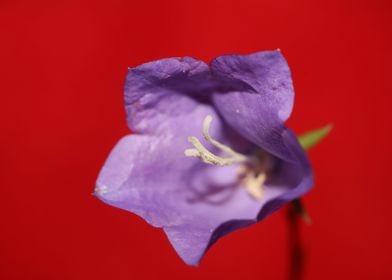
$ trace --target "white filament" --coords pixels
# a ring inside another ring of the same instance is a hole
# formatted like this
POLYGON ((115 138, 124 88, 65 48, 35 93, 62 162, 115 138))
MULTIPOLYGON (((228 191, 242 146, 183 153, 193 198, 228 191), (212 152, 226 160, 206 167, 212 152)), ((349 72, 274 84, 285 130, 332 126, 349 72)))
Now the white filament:
POLYGON ((193 136, 188 136, 188 141, 193 144, 194 148, 188 149, 185 150, 185 156, 190 157, 197 157, 201 159, 204 163, 222 166, 230 165, 236 163, 244 162, 249 159, 245 156, 236 152, 229 147, 217 141, 210 136, 209 131, 210 126, 212 121, 212 116, 209 115, 204 118, 203 124, 203 135, 206 140, 213 145, 230 156, 224 157, 216 155, 209 151, 200 141, 197 137, 193 136))

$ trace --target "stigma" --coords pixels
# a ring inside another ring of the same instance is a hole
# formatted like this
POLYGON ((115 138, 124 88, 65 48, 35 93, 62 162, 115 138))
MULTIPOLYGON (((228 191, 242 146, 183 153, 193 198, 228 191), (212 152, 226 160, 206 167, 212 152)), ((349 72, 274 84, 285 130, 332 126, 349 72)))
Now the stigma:
POLYGON ((263 196, 263 187, 267 177, 267 173, 261 171, 265 168, 261 168, 261 161, 259 161, 257 156, 248 156, 237 152, 228 146, 216 140, 211 137, 209 131, 213 118, 209 114, 204 118, 202 131, 204 139, 215 147, 221 152, 225 154, 224 156, 215 154, 206 148, 196 136, 189 136, 188 140, 193 146, 193 148, 186 149, 184 153, 186 157, 197 157, 204 163, 219 166, 226 166, 235 164, 239 165, 237 172, 238 183, 244 186, 251 197, 260 200, 263 196))

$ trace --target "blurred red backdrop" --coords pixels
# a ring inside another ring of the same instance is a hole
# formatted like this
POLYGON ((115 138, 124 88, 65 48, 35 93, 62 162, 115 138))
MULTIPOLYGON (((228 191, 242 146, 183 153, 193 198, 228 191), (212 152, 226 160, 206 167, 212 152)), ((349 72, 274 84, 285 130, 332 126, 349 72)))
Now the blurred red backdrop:
POLYGON ((308 261, 304 279, 392 279, 391 172, 391 113, 392 89, 390 65, 392 61, 391 28, 392 6, 390 1, 247 1, 106 1, 13 1, 1 0, 0 5, 0 33, 1 127, 0 275, 1 279, 234 279, 286 279, 288 264, 287 226, 284 213, 280 211, 257 225, 236 232, 219 241, 206 256, 199 268, 187 267, 177 256, 161 230, 150 227, 139 217, 104 204, 91 195, 97 175, 110 150, 119 138, 128 133, 123 105, 123 84, 127 68, 148 61, 171 56, 192 56, 208 61, 218 55, 229 53, 243 53, 280 48, 291 66, 296 92, 295 109, 289 124, 298 133, 332 122, 336 126, 329 138, 310 152, 316 175, 316 187, 304 199, 313 219, 313 225, 301 227, 308 261))

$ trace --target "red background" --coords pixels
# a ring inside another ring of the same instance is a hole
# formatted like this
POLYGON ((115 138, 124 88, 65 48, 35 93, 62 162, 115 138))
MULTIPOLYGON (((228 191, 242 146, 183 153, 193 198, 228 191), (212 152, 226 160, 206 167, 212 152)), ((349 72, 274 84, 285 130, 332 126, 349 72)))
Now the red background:
POLYGON ((163 57, 190 55, 207 61, 218 55, 229 53, 247 53, 261 50, 281 48, 291 67, 296 91, 295 110, 288 124, 298 133, 332 122, 335 127, 329 138, 310 152, 316 175, 316 188, 304 198, 314 224, 301 227, 307 258, 306 279, 392 279, 391 172, 391 61, 391 1, 344 1, 340 0, 316 1, 111 1, 106 3, 94 1, 0 1, 0 89, 1 94, 0 181, 1 194, 0 211, 0 279, 218 279, 286 279, 288 263, 287 227, 284 212, 280 211, 263 222, 225 237, 210 250, 199 268, 187 267, 177 256, 161 230, 152 228, 138 217, 104 204, 91 195, 97 175, 110 150, 119 138, 127 133, 122 92, 127 67, 163 57))

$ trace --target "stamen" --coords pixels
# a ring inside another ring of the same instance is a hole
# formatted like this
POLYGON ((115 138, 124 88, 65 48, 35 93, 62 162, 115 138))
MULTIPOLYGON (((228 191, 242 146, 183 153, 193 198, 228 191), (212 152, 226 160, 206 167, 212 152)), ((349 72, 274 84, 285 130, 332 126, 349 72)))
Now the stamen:
POLYGON ((257 199, 261 199, 263 195, 263 187, 264 183, 266 180, 266 173, 259 173, 259 174, 255 176, 254 172, 249 172, 244 179, 244 184, 246 189, 251 196, 257 199))
POLYGON ((219 142, 212 138, 209 134, 209 130, 211 123, 213 119, 211 115, 207 115, 203 122, 203 135, 206 140, 219 149, 224 152, 230 155, 229 157, 224 157, 218 156, 209 151, 199 140, 197 137, 193 136, 188 137, 188 141, 194 145, 195 149, 185 149, 185 156, 190 157, 197 157, 201 159, 204 163, 222 166, 230 165, 234 163, 238 163, 247 161, 249 159, 243 155, 236 152, 229 147, 219 142))
POLYGON ((258 200, 262 198, 264 194, 263 188, 268 174, 265 169, 258 167, 252 167, 243 163, 237 170, 237 176, 243 187, 245 188, 249 195, 258 200))
POLYGON ((188 139, 189 143, 190 142, 194 145, 196 149, 188 149, 185 151, 185 155, 188 156, 195 156, 200 158, 204 163, 218 165, 218 166, 222 166, 229 165, 233 163, 238 162, 238 159, 234 157, 228 157, 226 158, 218 156, 209 151, 196 137, 192 136, 191 135, 188 139))
POLYGON ((203 128, 202 132, 205 139, 206 140, 221 151, 229 155, 228 157, 219 156, 213 153, 204 146, 196 136, 189 136, 188 141, 195 147, 184 150, 185 157, 198 157, 203 163, 221 166, 230 165, 236 163, 244 163, 239 166, 238 171, 238 180, 240 180, 250 195, 256 199, 261 199, 263 195, 263 186, 267 177, 265 168, 260 168, 261 161, 255 161, 255 157, 251 158, 236 152, 236 151, 212 138, 209 133, 209 131, 213 118, 209 115, 205 117, 203 124, 203 128))
POLYGON ((216 147, 232 156, 237 157, 244 157, 243 155, 236 152, 234 150, 227 146, 213 139, 209 134, 209 130, 211 123, 213 119, 211 115, 207 115, 203 122, 203 135, 206 140, 216 147))
POLYGON ((185 151, 185 155, 188 157, 199 157, 201 156, 199 151, 195 149, 186 149, 185 151))

